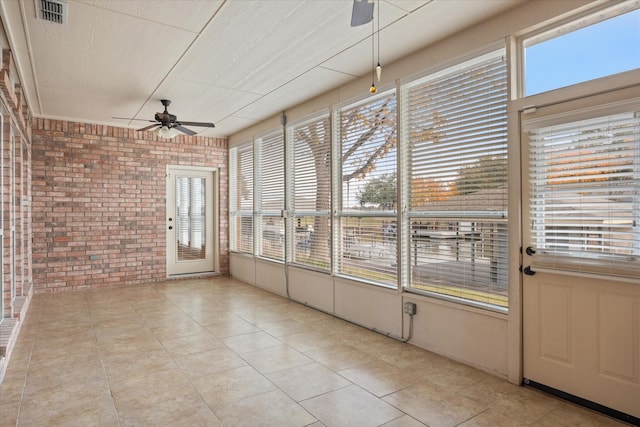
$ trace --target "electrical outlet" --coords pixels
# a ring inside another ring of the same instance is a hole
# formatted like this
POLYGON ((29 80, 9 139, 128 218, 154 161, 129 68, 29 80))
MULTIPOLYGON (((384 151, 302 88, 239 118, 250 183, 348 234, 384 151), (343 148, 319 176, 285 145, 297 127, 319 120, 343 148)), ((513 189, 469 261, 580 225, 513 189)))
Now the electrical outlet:
POLYGON ((416 314, 416 304, 411 302, 405 302, 404 305, 404 313, 411 315, 411 316, 416 314))

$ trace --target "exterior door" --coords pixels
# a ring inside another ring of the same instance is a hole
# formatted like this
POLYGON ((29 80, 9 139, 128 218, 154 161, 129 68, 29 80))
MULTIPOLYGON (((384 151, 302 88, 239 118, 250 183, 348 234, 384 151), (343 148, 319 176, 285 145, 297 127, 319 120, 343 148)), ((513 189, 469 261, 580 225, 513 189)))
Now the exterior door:
POLYGON ((612 409, 614 415, 636 422, 640 417, 640 109, 640 90, 635 88, 542 108, 522 116, 523 208, 523 368, 525 381, 567 393, 600 410, 612 409))
POLYGON ((167 211, 166 216, 167 238, 167 275, 173 275, 190 274, 216 271, 216 263, 218 248, 216 232, 217 217, 216 212, 217 200, 216 171, 211 169, 170 166, 168 170, 167 189, 167 211))

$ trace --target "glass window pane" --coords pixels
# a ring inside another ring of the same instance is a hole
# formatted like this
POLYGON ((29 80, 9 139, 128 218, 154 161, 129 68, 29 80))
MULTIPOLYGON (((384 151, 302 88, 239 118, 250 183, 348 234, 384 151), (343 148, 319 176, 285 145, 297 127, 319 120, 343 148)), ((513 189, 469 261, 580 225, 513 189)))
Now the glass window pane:
POLYGON ((640 187, 640 113, 625 113, 537 128, 530 131, 530 178, 532 195, 531 216, 533 221, 532 233, 536 246, 542 253, 570 256, 577 259, 594 259, 617 261, 634 260, 640 253, 640 199, 637 192, 640 187))
POLYGON ((338 269, 339 273, 378 282, 395 287, 397 283, 397 254, 396 223, 393 217, 342 217, 340 221, 340 237, 338 269))
POLYGON ((640 68, 640 10, 636 10, 570 32, 572 26, 565 29, 557 29, 529 41, 525 41, 525 96, 531 95, 635 69, 640 68))
POLYGON ((204 259, 206 251, 206 245, 205 238, 206 234, 205 225, 205 197, 206 191, 204 178, 184 176, 178 176, 176 179, 176 215, 177 261, 204 259))
POLYGON ((292 262, 297 264, 328 271, 330 267, 330 221, 329 214, 331 206, 331 158, 330 122, 328 115, 292 126, 289 130, 289 139, 291 143, 292 171, 290 178, 290 187, 292 194, 292 215, 293 225, 292 262))
POLYGON ((405 92, 403 109, 405 121, 402 125, 409 139, 407 162, 404 169, 408 171, 408 216, 410 227, 408 255, 410 266, 410 285, 413 290, 432 292, 502 307, 507 307, 508 270, 507 231, 507 95, 506 62, 501 50, 409 83, 404 88, 405 92))

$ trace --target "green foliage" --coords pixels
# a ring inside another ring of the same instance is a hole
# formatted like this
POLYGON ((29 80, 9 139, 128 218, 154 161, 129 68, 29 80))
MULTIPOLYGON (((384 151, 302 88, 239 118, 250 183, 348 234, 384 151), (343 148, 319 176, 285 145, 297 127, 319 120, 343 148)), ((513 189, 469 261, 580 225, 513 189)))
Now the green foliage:
POLYGON ((368 204, 374 205, 382 209, 392 209, 396 206, 397 200, 397 182, 395 174, 388 174, 369 180, 365 187, 358 195, 358 199, 361 206, 364 206, 368 204))

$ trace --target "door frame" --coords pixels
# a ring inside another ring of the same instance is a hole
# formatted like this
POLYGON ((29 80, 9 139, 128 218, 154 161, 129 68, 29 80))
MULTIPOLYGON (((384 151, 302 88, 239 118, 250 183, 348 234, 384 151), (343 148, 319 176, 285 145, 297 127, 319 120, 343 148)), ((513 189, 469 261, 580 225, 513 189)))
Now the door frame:
POLYGON ((175 277, 192 274, 212 274, 219 273, 220 269, 220 249, 219 241, 220 231, 219 192, 220 194, 219 183, 220 179, 219 174, 219 168, 215 167, 189 166, 183 165, 166 165, 166 172, 165 213, 165 223, 164 221, 166 235, 165 244, 165 259, 166 277, 175 277), (212 217, 213 226, 211 231, 212 235, 213 267, 212 271, 189 273, 170 273, 169 262, 169 240, 174 234, 168 229, 168 218, 169 198, 171 193, 175 194, 175 190, 172 187, 171 173, 178 171, 209 172, 212 174, 212 188, 213 192, 212 197, 212 217))

